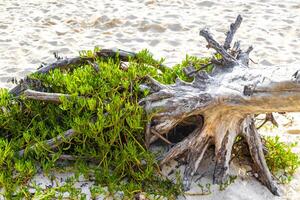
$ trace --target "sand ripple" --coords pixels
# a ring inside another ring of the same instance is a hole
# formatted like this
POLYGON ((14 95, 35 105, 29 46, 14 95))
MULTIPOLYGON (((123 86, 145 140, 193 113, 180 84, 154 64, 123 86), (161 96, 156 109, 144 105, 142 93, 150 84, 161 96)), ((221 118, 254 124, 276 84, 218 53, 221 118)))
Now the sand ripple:
POLYGON ((97 45, 104 47, 117 47, 137 51, 144 48, 148 48, 158 57, 166 57, 169 65, 176 63, 185 57, 185 53, 200 56, 209 55, 206 49, 204 40, 198 36, 199 29, 205 26, 211 27, 218 39, 222 40, 229 23, 233 21, 238 13, 244 14, 244 22, 237 35, 239 39, 243 41, 243 46, 254 45, 255 49, 251 58, 261 65, 285 64, 299 60, 300 54, 297 50, 300 45, 300 7, 296 0, 292 1, 264 0, 259 2, 252 0, 243 1, 233 0, 217 2, 213 1, 174 0, 122 1, 118 0, 112 1, 63 1, 57 2, 53 0, 32 0, 28 1, 4 0, 5 3, 0 3, 0 87, 9 87, 6 81, 12 77, 20 78, 34 70, 42 61, 47 62, 53 61, 53 51, 65 55, 73 55, 82 49, 90 49, 97 45))

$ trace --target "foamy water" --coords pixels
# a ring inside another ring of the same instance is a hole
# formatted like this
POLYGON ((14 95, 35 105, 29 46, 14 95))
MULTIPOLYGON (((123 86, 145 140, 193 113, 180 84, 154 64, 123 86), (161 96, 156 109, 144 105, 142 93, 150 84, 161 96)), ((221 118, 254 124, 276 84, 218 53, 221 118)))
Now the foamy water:
MULTIPOLYGON (((91 49, 96 45, 106 48, 117 47, 125 50, 136 51, 147 48, 157 57, 166 57, 166 64, 172 65, 181 61, 187 54, 199 56, 206 56, 211 54, 211 50, 207 51, 205 40, 199 36, 199 29, 208 26, 219 41, 223 41, 230 23, 234 21, 237 15, 241 14, 244 19, 242 24, 237 33, 235 38, 241 40, 244 48, 251 44, 255 47, 251 55, 251 59, 260 65, 279 65, 289 64, 300 60, 300 2, 296 0, 289 1, 269 0, 256 1, 248 0, 244 1, 232 0, 215 1, 177 0, 129 0, 125 1, 119 0, 101 0, 97 1, 87 0, 60 1, 52 0, 28 0, 24 1, 12 0, 1 0, 0 5, 0 87, 12 87, 7 81, 13 77, 20 78, 33 71, 43 62, 54 62, 53 52, 58 52, 60 56, 75 56, 79 50, 91 49)), ((273 199, 269 192, 257 182, 251 180, 244 182, 238 181, 226 191, 220 194, 232 199, 249 199, 254 198, 273 199), (249 184, 244 187, 242 183, 249 184)), ((288 199, 300 199, 299 172, 284 196, 288 199)), ((216 193, 211 199, 220 199, 216 193)))

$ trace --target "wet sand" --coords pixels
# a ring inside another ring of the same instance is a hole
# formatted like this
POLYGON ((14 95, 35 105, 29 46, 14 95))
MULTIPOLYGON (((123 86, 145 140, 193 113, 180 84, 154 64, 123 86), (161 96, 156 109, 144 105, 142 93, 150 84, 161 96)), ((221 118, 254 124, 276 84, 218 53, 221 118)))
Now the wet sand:
MULTIPOLYGON (((147 48, 158 58, 166 57, 166 64, 170 66, 181 61, 187 54, 199 56, 207 56, 213 51, 207 50, 205 40, 199 36, 200 28, 209 27, 219 41, 223 41, 229 25, 235 19, 238 14, 242 14, 244 20, 235 37, 241 41, 244 48, 253 45, 254 49, 250 58, 258 65, 283 65, 298 62, 300 58, 300 3, 296 0, 289 1, 269 0, 256 1, 252 0, 241 1, 235 0, 223 0, 219 2, 210 0, 205 1, 179 0, 141 0, 135 1, 131 0, 125 1, 117 0, 111 1, 105 0, 97 1, 85 0, 81 1, 31 0, 26 1, 8 0, 2 0, 0 6, 0 87, 12 87, 12 83, 6 82, 13 77, 20 78, 33 71, 43 62, 54 62, 53 52, 58 52, 60 56, 68 56, 77 55, 79 50, 91 49, 96 45, 104 48, 117 47, 125 50, 136 51, 147 48)), ((186 199, 277 199, 254 179, 249 178, 243 181, 239 179, 226 190, 221 192, 215 191, 211 196, 191 196, 186 199)), ((300 199, 300 175, 299 171, 290 185, 283 188, 285 193, 281 199, 300 199)), ((299 125, 294 125, 287 127, 283 127, 282 132, 290 132, 281 138, 291 141, 299 140, 299 125)), ((296 120, 300 121, 299 116, 295 115, 296 120)), ((43 178, 38 180, 45 182, 43 178)))

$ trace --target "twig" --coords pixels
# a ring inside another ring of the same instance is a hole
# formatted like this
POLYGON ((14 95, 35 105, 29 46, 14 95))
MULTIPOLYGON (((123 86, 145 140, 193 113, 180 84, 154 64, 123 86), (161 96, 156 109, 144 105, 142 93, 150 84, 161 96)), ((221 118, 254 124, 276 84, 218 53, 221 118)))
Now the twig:
POLYGON ((99 65, 95 62, 92 62, 88 60, 87 62, 93 67, 97 74, 98 72, 99 74, 100 67, 99 69, 99 65))
POLYGON ((168 140, 156 131, 157 130, 152 129, 151 131, 154 135, 158 137, 166 143, 170 145, 173 144, 173 143, 168 140))
POLYGON ((254 64, 259 64, 253 60, 254 59, 249 58, 250 61, 254 64))
POLYGON ((149 148, 151 136, 151 122, 149 122, 151 121, 147 122, 145 130, 145 145, 148 149, 149 148))
POLYGON ((264 122, 256 129, 258 130, 259 129, 269 121, 275 126, 278 127, 278 123, 275 119, 272 113, 266 113, 266 116, 264 122))
MULTIPOLYGON (((54 149, 58 147, 59 145, 65 141, 65 139, 69 139, 75 136, 78 132, 72 129, 70 129, 65 132, 64 132, 63 136, 59 135, 57 137, 47 140, 42 143, 44 143, 48 146, 49 146, 50 149, 54 149)), ((38 143, 37 143, 33 145, 27 148, 26 148, 28 151, 33 150, 38 147, 38 143)), ((25 149, 19 150, 18 154, 20 157, 24 156, 25 149)))
POLYGON ((206 68, 213 63, 211 62, 210 62, 206 64, 201 66, 199 69, 196 69, 187 73, 186 72, 186 76, 188 76, 188 77, 197 72, 206 68))

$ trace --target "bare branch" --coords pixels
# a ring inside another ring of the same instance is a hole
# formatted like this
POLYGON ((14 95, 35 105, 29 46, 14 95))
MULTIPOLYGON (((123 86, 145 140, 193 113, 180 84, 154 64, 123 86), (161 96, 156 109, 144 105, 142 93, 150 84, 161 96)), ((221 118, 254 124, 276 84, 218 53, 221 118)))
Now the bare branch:
MULTIPOLYGON (((47 73, 51 70, 58 68, 62 69, 64 68, 68 68, 75 65, 78 65, 86 63, 88 61, 93 61, 94 59, 95 58, 81 57, 73 57, 75 58, 70 58, 60 59, 53 63, 47 65, 41 68, 36 71, 38 73, 47 73)), ((103 49, 95 53, 95 56, 99 58, 117 58, 117 57, 122 61, 128 61, 129 59, 129 57, 135 57, 136 55, 135 53, 126 51, 119 49, 103 49)))
POLYGON ((225 41, 223 47, 224 45, 224 49, 226 50, 230 49, 230 46, 233 39, 234 35, 239 27, 240 27, 240 25, 242 21, 242 19, 241 15, 238 15, 235 22, 230 25, 230 30, 227 32, 225 41))
POLYGON ((61 103, 61 98, 64 97, 69 98, 72 96, 68 94, 57 93, 53 93, 41 92, 33 90, 28 89, 24 91, 24 97, 28 99, 37 100, 48 102, 57 103, 61 103))
MULTIPOLYGON (((42 143, 45 143, 50 149, 54 149, 56 148, 61 144, 67 139, 70 139, 79 133, 72 129, 68 129, 63 135, 58 135, 57 137, 47 140, 42 143)), ((29 151, 33 150, 38 147, 39 143, 37 143, 25 149, 20 150, 18 153, 18 154, 20 157, 24 156, 25 151, 29 151)))
POLYGON ((232 64, 237 64, 237 63, 236 59, 227 52, 212 36, 210 32, 207 29, 203 29, 200 31, 200 35, 204 37, 208 43, 208 47, 211 47, 217 51, 217 53, 221 54, 223 59, 225 63, 223 64, 228 65, 232 64))
POLYGON ((168 140, 155 130, 153 129, 152 128, 151 132, 166 143, 170 145, 173 143, 168 140))

